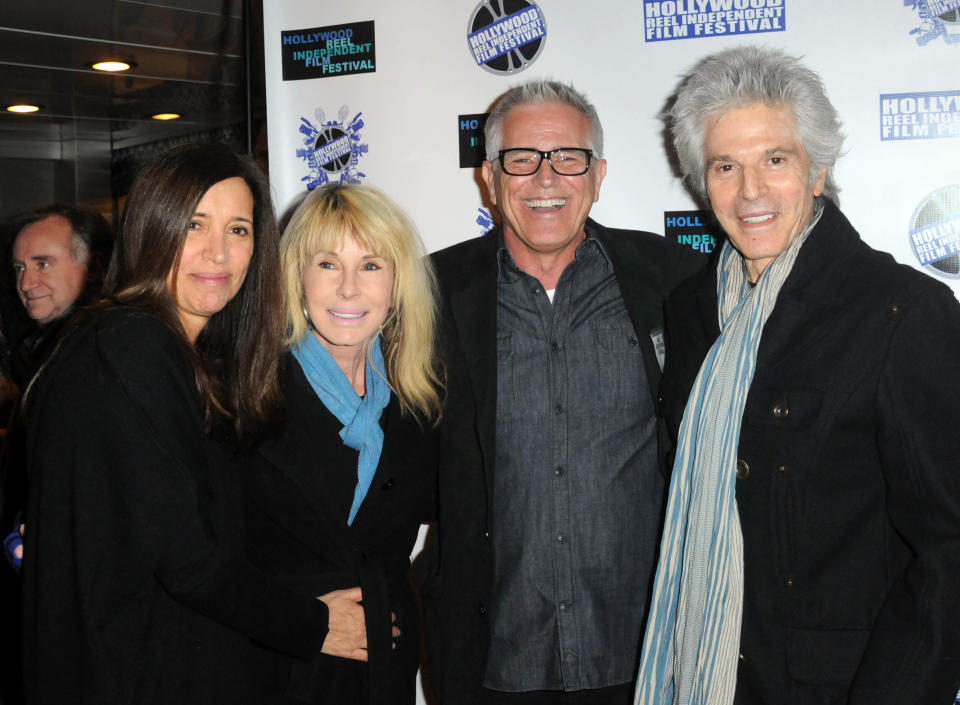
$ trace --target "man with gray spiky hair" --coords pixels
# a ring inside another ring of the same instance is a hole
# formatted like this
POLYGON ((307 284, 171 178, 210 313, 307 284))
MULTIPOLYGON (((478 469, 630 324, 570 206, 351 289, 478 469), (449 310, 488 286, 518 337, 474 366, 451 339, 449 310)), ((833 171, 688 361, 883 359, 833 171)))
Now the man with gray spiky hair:
POLYGON ((606 172, 600 123, 593 105, 572 87, 552 81, 531 81, 502 95, 485 126, 487 155, 481 174, 503 223, 486 236, 451 247, 434 255, 444 307, 442 336, 448 379, 441 441, 438 540, 429 554, 425 592, 432 679, 442 703, 626 703, 630 702, 660 526, 665 484, 655 401, 662 360, 661 308, 666 293, 701 264, 693 253, 652 234, 606 228, 588 218, 606 172))
POLYGON ((680 286, 666 304, 666 322, 670 353, 661 387, 664 414, 677 442, 662 542, 635 701, 643 705, 813 703, 844 705, 948 705, 960 686, 960 488, 959 475, 960 304, 947 286, 867 246, 838 208, 832 169, 842 147, 839 119, 819 77, 795 58, 770 48, 738 47, 705 57, 684 78, 667 119, 687 183, 707 201, 728 236, 717 263, 680 286))

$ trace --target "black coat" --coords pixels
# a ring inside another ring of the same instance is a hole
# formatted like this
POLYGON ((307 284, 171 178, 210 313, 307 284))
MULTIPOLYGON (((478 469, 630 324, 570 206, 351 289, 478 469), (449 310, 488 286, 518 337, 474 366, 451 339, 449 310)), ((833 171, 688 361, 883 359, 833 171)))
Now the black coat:
POLYGON ((135 310, 115 308, 103 313, 71 334, 40 374, 28 398, 26 415, 29 492, 24 555, 23 652, 27 703, 47 704, 220 703, 246 702, 244 655, 248 639, 222 624, 232 624, 267 643, 307 657, 319 652, 328 617, 324 604, 279 589, 234 557, 239 530, 239 487, 227 449, 205 436, 194 375, 184 343, 158 319, 135 310))
MULTIPOLYGON (((892 705, 951 703, 960 683, 960 406, 960 306, 949 288, 866 246, 836 207, 828 203, 818 225, 804 244, 761 336, 755 373, 745 406, 738 455, 743 462, 735 490, 744 543, 744 608, 736 704, 754 703, 892 705)), ((705 354, 718 335, 715 267, 711 267, 677 290, 667 303, 668 360, 662 386, 663 406, 673 432, 677 431, 689 390, 705 354)))
MULTIPOLYGON (((493 492, 497 362, 496 353, 497 259, 498 230, 434 254, 443 302, 442 340, 447 368, 447 392, 440 450, 438 541, 429 546, 424 561, 423 584, 431 680, 443 704, 478 702, 490 639, 485 615, 492 574, 492 550, 487 535, 493 492)), ((702 265, 701 258, 655 234, 607 229, 591 221, 587 225, 609 253, 627 311, 637 335, 653 399, 661 373, 651 335, 662 326, 662 303, 675 285, 702 265)), ((652 547, 659 541, 651 537, 652 547)))
POLYGON ((351 527, 346 524, 357 478, 357 451, 345 446, 338 435, 342 425, 313 391, 296 359, 289 355, 283 377, 287 416, 281 435, 262 446, 243 473, 247 499, 247 548, 251 562, 306 597, 359 585, 362 589, 370 661, 366 663, 323 655, 308 663, 264 652, 262 667, 269 675, 266 702, 355 703, 413 705, 419 656, 420 619, 409 576, 411 554, 421 523, 432 520, 436 471, 435 442, 409 415, 402 415, 395 396, 381 414, 384 444, 375 476, 351 527), (401 634, 392 650, 390 612, 395 612, 401 634))

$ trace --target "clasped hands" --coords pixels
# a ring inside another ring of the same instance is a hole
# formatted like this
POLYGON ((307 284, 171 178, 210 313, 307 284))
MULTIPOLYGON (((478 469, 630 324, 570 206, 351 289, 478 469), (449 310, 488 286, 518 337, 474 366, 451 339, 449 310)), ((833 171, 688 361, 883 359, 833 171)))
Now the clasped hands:
MULTIPOLYGON (((327 606, 329 615, 328 620, 328 632, 321 649, 323 654, 368 662, 366 625, 362 604, 362 591, 360 587, 352 588, 332 591, 319 597, 327 606)), ((396 625, 396 614, 391 611, 392 627, 392 634, 394 641, 400 636, 401 631, 396 625)), ((395 641, 392 648, 396 648, 395 641)))

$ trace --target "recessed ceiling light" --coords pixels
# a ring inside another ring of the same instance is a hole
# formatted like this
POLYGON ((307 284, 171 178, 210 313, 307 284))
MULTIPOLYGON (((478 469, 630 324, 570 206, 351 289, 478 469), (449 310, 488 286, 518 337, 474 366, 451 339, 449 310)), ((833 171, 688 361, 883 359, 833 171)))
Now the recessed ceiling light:
POLYGON ((119 72, 128 70, 131 68, 131 64, 125 62, 113 60, 107 60, 92 64, 92 68, 99 71, 110 72, 119 72))
POLYGON ((182 116, 177 113, 160 113, 150 116, 155 120, 173 120, 178 119, 182 116))
POLYGON ((39 110, 39 106, 35 105, 24 104, 6 105, 6 110, 10 112, 19 113, 30 113, 35 112, 39 110))

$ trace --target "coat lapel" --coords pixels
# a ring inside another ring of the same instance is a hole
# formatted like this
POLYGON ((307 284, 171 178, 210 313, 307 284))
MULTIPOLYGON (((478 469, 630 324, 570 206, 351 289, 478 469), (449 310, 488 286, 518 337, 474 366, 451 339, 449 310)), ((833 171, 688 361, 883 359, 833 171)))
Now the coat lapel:
POLYGON ((492 496, 492 487, 494 462, 497 373, 496 344, 497 314, 497 262, 496 255, 497 231, 485 235, 472 258, 465 261, 447 295, 452 315, 452 324, 457 329, 451 333, 458 338, 475 401, 477 417, 476 423, 485 472, 488 496, 492 496))
POLYGON ((261 447, 260 454, 282 475, 291 483, 291 494, 285 502, 286 512, 277 519, 289 526, 290 530, 320 555, 329 555, 346 547, 347 517, 349 502, 342 506, 343 497, 352 497, 356 474, 352 473, 323 472, 320 466, 325 463, 338 468, 342 463, 327 456, 333 443, 340 444, 339 433, 340 423, 333 417, 313 391, 293 357, 288 358, 284 389, 288 406, 286 427, 279 438, 261 447), (330 546, 330 536, 344 537, 336 547, 330 546))
POLYGON ((662 308, 662 295, 649 285, 650 277, 646 273, 651 263, 638 260, 628 248, 621 247, 617 238, 605 228, 592 220, 588 220, 588 231, 594 234, 608 252, 610 256, 621 295, 641 348, 647 380, 652 400, 657 401, 658 387, 662 371, 657 357, 653 336, 658 334, 661 343, 663 339, 662 308))
POLYGON ((815 349, 824 337, 836 335, 832 321, 842 309, 843 303, 836 294, 836 283, 842 278, 848 260, 860 240, 850 224, 833 204, 827 200, 821 219, 800 250, 793 269, 782 287, 776 306, 764 328, 758 352, 757 368, 768 370, 797 356, 805 357, 817 354, 815 349), (803 336, 797 337, 797 331, 803 331, 803 336))

